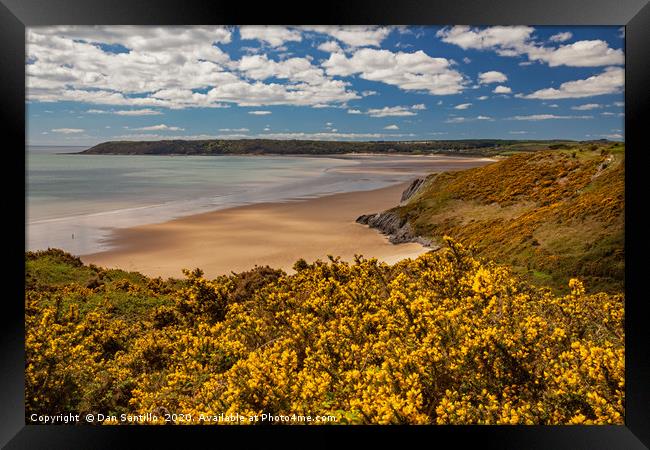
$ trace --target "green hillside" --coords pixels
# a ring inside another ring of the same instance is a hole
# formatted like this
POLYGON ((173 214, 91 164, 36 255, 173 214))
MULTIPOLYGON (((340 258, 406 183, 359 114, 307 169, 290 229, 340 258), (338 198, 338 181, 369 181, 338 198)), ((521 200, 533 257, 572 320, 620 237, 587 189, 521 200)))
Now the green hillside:
POLYGON ((400 221, 407 223, 410 234, 426 238, 437 244, 445 234, 477 248, 479 255, 511 266, 534 282, 563 290, 569 278, 578 277, 585 280, 591 290, 622 291, 624 284, 624 144, 602 145, 580 145, 567 149, 514 155, 496 163, 465 171, 430 175, 408 202, 387 212, 399 216, 400 221))

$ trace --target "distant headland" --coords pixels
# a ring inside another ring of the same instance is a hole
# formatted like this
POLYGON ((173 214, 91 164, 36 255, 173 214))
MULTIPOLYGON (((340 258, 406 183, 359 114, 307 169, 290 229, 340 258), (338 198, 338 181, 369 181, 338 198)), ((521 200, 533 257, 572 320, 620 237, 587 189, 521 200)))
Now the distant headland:
MULTIPOLYGON (((149 141, 111 141, 98 144, 80 153, 85 154, 150 155, 247 155, 254 154, 293 155, 339 155, 353 153, 396 154, 455 154, 484 156, 507 155, 512 153, 554 149, 567 149, 573 146, 583 145, 592 141, 551 140, 512 140, 490 139, 455 140, 375 141, 332 141, 298 140, 241 139, 236 140, 217 139, 213 140, 171 140, 149 141)), ((601 144, 607 140, 593 141, 601 144)))

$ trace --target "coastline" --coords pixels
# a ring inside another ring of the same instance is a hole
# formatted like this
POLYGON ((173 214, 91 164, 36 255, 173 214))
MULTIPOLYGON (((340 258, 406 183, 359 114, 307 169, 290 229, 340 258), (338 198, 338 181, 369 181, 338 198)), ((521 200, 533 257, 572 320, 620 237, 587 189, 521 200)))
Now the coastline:
POLYGON ((402 193, 409 183, 399 183, 380 189, 342 193, 313 198, 282 202, 259 203, 187 216, 160 223, 114 230, 109 239, 110 250, 80 256, 83 262, 107 267, 140 272, 150 276, 183 278, 181 268, 201 268, 210 277, 248 270, 257 265, 267 265, 290 272, 295 261, 302 257, 310 263, 318 259, 327 260, 328 255, 339 256, 346 261, 352 261, 356 253, 391 263, 407 258, 413 258, 430 250, 426 247, 413 243, 395 245, 390 243, 386 236, 354 221, 360 215, 390 208, 398 204, 402 193))

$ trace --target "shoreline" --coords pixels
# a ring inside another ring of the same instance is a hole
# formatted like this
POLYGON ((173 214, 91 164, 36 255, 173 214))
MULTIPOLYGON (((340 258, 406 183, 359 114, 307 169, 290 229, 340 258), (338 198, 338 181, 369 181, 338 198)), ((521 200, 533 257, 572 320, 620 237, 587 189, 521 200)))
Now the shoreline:
POLYGON ((317 259, 326 260, 328 255, 339 256, 346 261, 352 261, 356 253, 368 258, 373 257, 391 264, 405 258, 413 258, 431 250, 419 244, 411 243, 394 245, 388 242, 388 238, 377 231, 355 222, 360 215, 390 208, 398 204, 402 193, 409 183, 397 183, 390 186, 374 190, 340 193, 313 198, 252 204, 176 218, 166 222, 113 230, 108 240, 110 250, 80 256, 83 262, 106 267, 139 272, 151 276, 183 278, 182 269, 201 268, 208 278, 248 270, 256 266, 268 265, 291 273, 294 262, 301 258, 311 263, 317 259))

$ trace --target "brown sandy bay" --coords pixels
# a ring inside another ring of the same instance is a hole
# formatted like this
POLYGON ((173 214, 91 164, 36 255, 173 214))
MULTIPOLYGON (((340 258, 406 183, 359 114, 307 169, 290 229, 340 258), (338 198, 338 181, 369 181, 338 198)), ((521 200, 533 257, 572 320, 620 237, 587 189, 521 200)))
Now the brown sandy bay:
MULTIPOLYGON (((355 222, 358 215, 386 210, 398 204, 402 193, 409 183, 402 182, 381 189, 334 194, 316 198, 241 206, 178 218, 167 222, 113 230, 108 242, 110 249, 103 252, 80 256, 84 262, 102 266, 140 272, 150 276, 182 277, 182 268, 201 268, 208 277, 251 269, 256 265, 267 265, 291 272, 296 259, 303 258, 309 262, 319 259, 326 260, 329 254, 350 261, 358 254, 391 263, 406 258, 414 258, 430 249, 414 243, 392 245, 385 235, 355 222)), ((413 178, 429 172, 467 168, 486 164, 490 160, 469 158, 444 158, 435 161, 412 164, 407 156, 402 163, 395 161, 388 165, 370 158, 368 163, 333 170, 354 171, 360 175, 376 170, 413 173, 413 178)))

